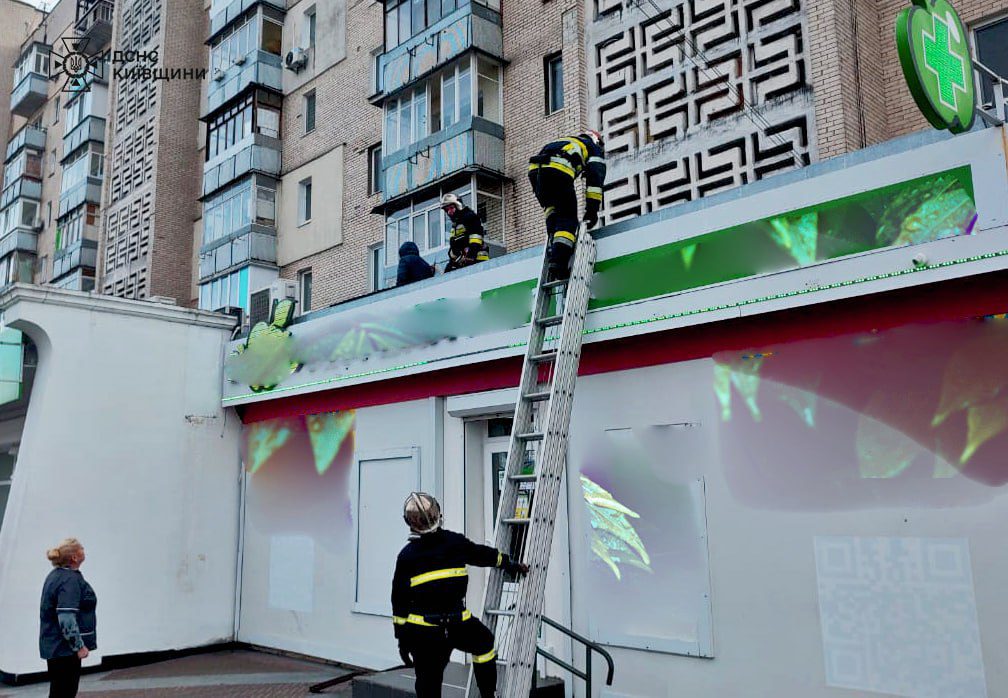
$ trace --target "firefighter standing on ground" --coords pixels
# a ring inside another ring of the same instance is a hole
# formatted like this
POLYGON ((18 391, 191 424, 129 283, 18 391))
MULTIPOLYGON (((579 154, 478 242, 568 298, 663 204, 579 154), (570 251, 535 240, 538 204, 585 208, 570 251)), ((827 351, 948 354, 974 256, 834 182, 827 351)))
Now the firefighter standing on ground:
POLYGON ((483 698, 494 698, 496 687, 496 656, 493 633, 465 608, 464 601, 467 588, 467 565, 502 568, 510 575, 524 575, 529 568, 493 548, 475 543, 460 534, 442 529, 442 517, 438 501, 429 494, 414 491, 404 503, 404 518, 411 531, 411 540, 400 553, 396 563, 392 591, 393 622, 400 655, 407 666, 415 666, 415 690, 417 698, 437 698, 441 696, 443 675, 453 649, 471 653, 476 683, 483 698))
POLYGON ((473 210, 465 206, 455 194, 444 194, 440 205, 452 223, 449 244, 449 261, 445 269, 446 272, 488 260, 489 256, 484 240, 484 228, 478 214, 473 210))
POLYGON ((575 180, 583 174, 587 184, 584 220, 589 229, 598 223, 598 212, 602 203, 602 191, 606 173, 603 138, 599 132, 590 130, 575 137, 565 137, 549 143, 529 161, 529 176, 535 195, 544 210, 550 253, 550 278, 568 278, 569 264, 575 246, 578 227, 577 204, 575 180))

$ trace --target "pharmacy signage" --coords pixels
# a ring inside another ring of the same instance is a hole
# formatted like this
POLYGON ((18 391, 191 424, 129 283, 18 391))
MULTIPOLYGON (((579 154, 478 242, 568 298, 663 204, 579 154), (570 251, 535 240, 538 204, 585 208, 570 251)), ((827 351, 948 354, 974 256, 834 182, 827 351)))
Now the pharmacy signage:
POLYGON ((967 34, 958 14, 946 0, 913 0, 913 5, 902 10, 897 16, 895 29, 897 48, 905 79, 919 109, 934 127, 957 133, 968 131, 972 127, 975 116, 975 79, 967 34))

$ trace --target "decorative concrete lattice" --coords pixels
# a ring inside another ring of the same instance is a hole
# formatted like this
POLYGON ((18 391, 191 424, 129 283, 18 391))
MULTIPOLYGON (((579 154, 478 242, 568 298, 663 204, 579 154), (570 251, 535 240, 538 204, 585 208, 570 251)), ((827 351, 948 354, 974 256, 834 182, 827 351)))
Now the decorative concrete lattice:
POLYGON ((605 134, 609 167, 604 218, 610 223, 753 181, 807 164, 813 155, 813 111, 804 34, 804 9, 798 0, 593 0, 594 15, 586 30, 591 123, 605 134))

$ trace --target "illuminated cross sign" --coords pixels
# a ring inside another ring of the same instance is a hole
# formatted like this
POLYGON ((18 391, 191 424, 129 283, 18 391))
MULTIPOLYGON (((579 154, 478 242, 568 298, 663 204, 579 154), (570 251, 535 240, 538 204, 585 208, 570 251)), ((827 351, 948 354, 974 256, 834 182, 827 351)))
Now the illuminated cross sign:
POLYGON ((902 69, 909 88, 920 110, 934 127, 960 133, 971 129, 975 116, 975 81, 966 32, 957 14, 947 0, 913 0, 914 6, 903 9, 896 19, 896 42, 902 69))

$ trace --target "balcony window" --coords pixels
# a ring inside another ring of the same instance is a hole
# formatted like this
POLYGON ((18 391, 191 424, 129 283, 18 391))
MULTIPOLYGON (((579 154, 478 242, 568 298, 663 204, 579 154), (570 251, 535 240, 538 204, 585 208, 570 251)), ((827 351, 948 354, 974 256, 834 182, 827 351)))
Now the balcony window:
POLYGON ((40 154, 30 151, 22 151, 22 153, 9 163, 4 170, 3 187, 5 189, 16 181, 22 177, 29 177, 38 180, 42 179, 42 158, 40 154))
POLYGON ((199 292, 199 308, 203 310, 221 310, 227 307, 241 307, 246 313, 249 307, 248 296, 249 267, 245 267, 228 275, 200 285, 199 292))
POLYGON ((500 65, 480 57, 477 60, 478 71, 477 86, 477 115, 495 123, 502 123, 502 103, 500 69, 500 65))
POLYGON ((0 213, 0 227, 2 227, 2 233, 6 234, 12 231, 17 227, 32 228, 39 215, 40 206, 38 202, 29 199, 19 198, 0 213))
POLYGON ((252 221, 252 179, 247 179, 239 183, 227 188, 207 199, 204 203, 204 244, 208 244, 250 225, 252 221))
POLYGON ((444 71, 431 82, 442 90, 439 99, 440 103, 441 123, 439 128, 447 128, 458 122, 468 119, 472 114, 472 91, 470 61, 466 59, 444 71))
POLYGON ((84 236, 85 228, 94 226, 97 221, 98 206, 94 204, 88 204, 75 210, 72 214, 57 225, 55 248, 58 251, 68 247, 81 240, 84 236))
POLYGON ((258 30, 262 20, 258 15, 252 14, 243 20, 224 30, 215 40, 210 53, 210 64, 211 72, 218 69, 225 70, 241 58, 245 58, 250 51, 254 50, 258 42, 258 30))
POLYGON ((387 101, 385 107, 385 142, 388 148, 388 152, 393 152, 420 140, 428 135, 429 122, 428 118, 426 84, 407 93, 403 97, 387 101))
POLYGON ((34 73, 46 78, 49 78, 49 70, 50 48, 40 45, 35 45, 33 49, 15 66, 13 84, 15 87, 26 77, 30 74, 34 73))
POLYGON ((62 177, 61 188, 62 193, 68 192, 81 183, 88 177, 102 178, 103 174, 103 164, 104 160, 102 143, 91 143, 89 147, 80 151, 78 156, 64 166, 62 177))
POLYGON ((282 50, 282 24, 267 18, 263 18, 261 50, 279 56, 282 50))
POLYGON ((407 241, 415 242, 422 254, 433 252, 447 245, 450 221, 440 208, 440 199, 443 193, 453 192, 468 206, 472 206, 472 191, 471 182, 458 189, 445 189, 431 198, 412 201, 403 208, 389 214, 386 219, 386 233, 385 238, 386 264, 391 265, 398 263, 398 251, 400 246, 407 241))
POLYGON ((85 92, 81 92, 67 105, 65 122, 64 135, 68 135, 86 118, 91 115, 93 100, 93 92, 89 90, 85 92))

